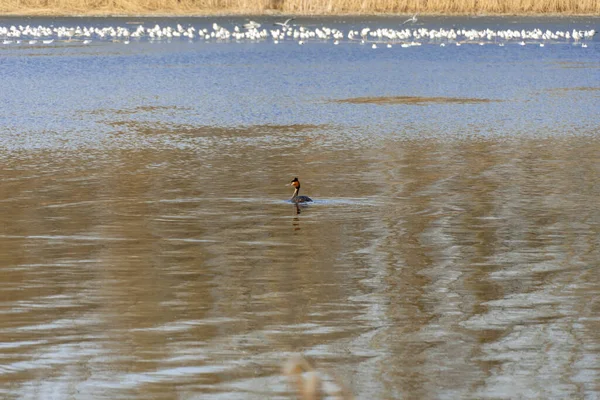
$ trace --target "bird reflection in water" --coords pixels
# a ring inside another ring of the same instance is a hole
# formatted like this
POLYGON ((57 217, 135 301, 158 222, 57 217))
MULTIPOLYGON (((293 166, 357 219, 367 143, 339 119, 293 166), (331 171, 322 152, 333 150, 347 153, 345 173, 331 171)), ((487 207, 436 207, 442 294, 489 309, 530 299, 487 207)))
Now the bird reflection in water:
MULTIPOLYGON (((300 186, 300 182, 296 176, 288 185, 294 187, 294 192, 290 202, 294 204, 296 213, 298 216, 301 212, 301 207, 309 203, 313 202, 313 200, 307 196, 300 196, 299 194, 300 186)), ((299 222, 299 218, 297 217, 293 219, 294 230, 300 230, 299 222)))
MULTIPOLYGON (((300 226, 300 219, 298 217, 294 217, 293 219, 293 223, 294 231, 297 231, 301 229, 300 226)), ((300 212, 300 211, 297 207, 297 214, 301 213, 300 212)))

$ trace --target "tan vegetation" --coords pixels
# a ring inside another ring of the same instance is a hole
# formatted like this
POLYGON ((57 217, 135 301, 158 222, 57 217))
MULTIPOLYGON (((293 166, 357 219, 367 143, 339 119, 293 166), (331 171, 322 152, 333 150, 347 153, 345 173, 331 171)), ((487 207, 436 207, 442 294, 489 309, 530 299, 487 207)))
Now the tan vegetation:
MULTIPOLYGON (((351 400, 355 398, 336 376, 333 376, 332 384, 329 388, 324 384, 326 376, 322 371, 316 370, 312 364, 305 358, 298 354, 289 358, 283 366, 283 372, 290 381, 291 386, 295 388, 296 393, 298 400, 321 400, 325 398, 332 398, 338 400, 351 400)), ((330 371, 328 375, 332 375, 330 371)))
POLYGON ((311 15, 322 14, 372 14, 377 13, 400 14, 417 13, 434 14, 600 14, 600 1, 596 0, 1 0, 0 5, 0 14, 66 14, 127 14, 131 15, 150 14, 195 15, 204 14, 234 14, 238 13, 253 14, 278 13, 311 15))

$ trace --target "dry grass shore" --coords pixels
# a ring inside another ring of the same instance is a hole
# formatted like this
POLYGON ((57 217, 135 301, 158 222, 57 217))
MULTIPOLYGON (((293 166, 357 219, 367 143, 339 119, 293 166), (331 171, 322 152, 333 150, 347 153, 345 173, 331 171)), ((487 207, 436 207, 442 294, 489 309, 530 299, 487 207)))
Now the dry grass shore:
POLYGON ((600 15, 600 0, 0 0, 0 14, 9 15, 201 15, 228 14, 252 14, 257 15, 280 14, 310 15, 367 14, 457 14, 472 15, 476 14, 497 15, 515 14, 519 15, 536 14, 563 15, 600 15))

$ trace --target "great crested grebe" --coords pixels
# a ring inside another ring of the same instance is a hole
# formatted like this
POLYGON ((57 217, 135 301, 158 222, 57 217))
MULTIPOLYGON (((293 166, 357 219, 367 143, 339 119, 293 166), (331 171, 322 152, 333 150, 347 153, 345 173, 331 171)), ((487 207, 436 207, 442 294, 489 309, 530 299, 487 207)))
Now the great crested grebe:
POLYGON ((290 185, 294 187, 295 189, 294 193, 291 199, 289 200, 293 203, 301 203, 312 202, 313 200, 307 196, 299 196, 298 194, 301 186, 299 181, 297 177, 296 177, 291 181, 290 185))

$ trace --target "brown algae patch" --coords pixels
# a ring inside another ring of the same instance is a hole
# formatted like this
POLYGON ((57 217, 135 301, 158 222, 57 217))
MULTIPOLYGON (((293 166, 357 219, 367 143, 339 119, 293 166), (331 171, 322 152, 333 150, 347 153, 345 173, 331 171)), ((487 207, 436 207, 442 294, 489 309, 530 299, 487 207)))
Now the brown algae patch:
POLYGON ((104 122, 122 133, 134 133, 148 135, 174 135, 190 137, 258 137, 266 135, 275 135, 283 133, 293 134, 329 128, 331 127, 325 124, 321 125, 307 124, 273 125, 268 124, 228 127, 211 126, 163 123, 129 120, 123 120, 119 121, 104 122))
POLYGON ((589 62, 567 61, 558 61, 560 62, 556 62, 556 64, 559 68, 572 69, 596 69, 600 68, 600 63, 594 62, 589 62))
POLYGON ((549 92, 563 92, 580 91, 584 91, 584 92, 588 91, 592 92, 596 91, 600 91, 600 87, 573 87, 571 88, 558 88, 548 89, 549 92))
POLYGON ((600 87, 574 87, 570 88, 554 88, 546 89, 545 92, 546 95, 552 97, 563 97, 576 95, 576 93, 582 95, 585 93, 594 97, 598 97, 598 93, 600 93, 600 87))
POLYGON ((98 115, 102 116, 109 115, 132 115, 144 113, 166 112, 173 111, 188 111, 193 109, 188 107, 172 106, 139 106, 134 108, 126 109, 99 109, 87 111, 81 111, 80 114, 98 115))
POLYGON ((360 97, 336 100, 332 101, 338 103, 363 104, 390 105, 400 104, 415 105, 438 104, 476 104, 483 103, 498 102, 499 100, 484 99, 476 98, 465 98, 443 97, 403 96, 389 96, 385 97, 360 97))

